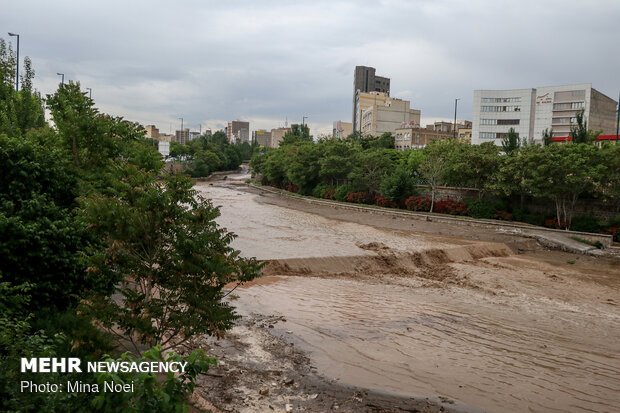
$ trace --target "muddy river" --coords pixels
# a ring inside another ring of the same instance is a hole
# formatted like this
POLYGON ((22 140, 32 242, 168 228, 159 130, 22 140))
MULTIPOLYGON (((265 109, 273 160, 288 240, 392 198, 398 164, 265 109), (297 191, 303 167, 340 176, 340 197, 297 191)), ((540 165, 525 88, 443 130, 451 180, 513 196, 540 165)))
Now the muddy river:
POLYGON ((533 412, 620 411, 620 271, 617 265, 576 264, 548 257, 491 253, 475 259, 449 260, 442 255, 423 273, 411 268, 389 267, 382 272, 364 262, 376 258, 378 250, 366 247, 370 242, 382 245, 394 258, 426 250, 446 251, 477 247, 476 241, 405 231, 396 231, 336 220, 263 203, 259 196, 238 189, 201 184, 197 188, 221 207, 220 224, 239 235, 234 244, 246 256, 281 260, 305 258, 303 276, 290 276, 285 269, 235 291, 239 297, 235 302, 241 314, 252 312, 285 316, 286 322, 277 324, 272 331, 306 351, 321 374, 349 384, 415 396, 439 395, 492 412, 529 411, 533 412), (350 265, 360 268, 338 268, 325 272, 325 261, 343 267, 350 265), (326 257, 357 257, 355 261, 331 260, 326 257), (430 271, 441 283, 427 275, 430 271), (447 279, 460 280, 451 284, 447 279))

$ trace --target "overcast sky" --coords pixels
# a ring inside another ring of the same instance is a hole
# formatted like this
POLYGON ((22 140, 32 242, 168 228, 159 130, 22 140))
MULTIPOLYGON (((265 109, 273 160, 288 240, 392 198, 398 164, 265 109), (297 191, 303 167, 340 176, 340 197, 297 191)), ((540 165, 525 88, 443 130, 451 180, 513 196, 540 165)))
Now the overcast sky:
POLYGON ((454 117, 454 98, 460 98, 458 119, 471 119, 473 89, 505 89, 592 82, 593 87, 617 101, 620 88, 620 0, 512 0, 473 0, 293 1, 105 0, 1 0, 0 37, 13 42, 6 32, 20 33, 20 55, 31 57, 36 74, 35 86, 44 94, 53 92, 61 79, 56 73, 65 73, 65 80, 79 80, 83 88, 92 87, 95 103, 102 111, 145 124, 156 124, 162 133, 180 128, 180 117, 191 130, 223 128, 228 120, 239 119, 251 121, 251 130, 283 126, 285 121, 298 122, 306 115, 313 134, 330 133, 334 119, 351 122, 354 66, 359 65, 375 66, 378 75, 391 78, 391 96, 413 101, 411 106, 422 111, 422 122, 454 117))

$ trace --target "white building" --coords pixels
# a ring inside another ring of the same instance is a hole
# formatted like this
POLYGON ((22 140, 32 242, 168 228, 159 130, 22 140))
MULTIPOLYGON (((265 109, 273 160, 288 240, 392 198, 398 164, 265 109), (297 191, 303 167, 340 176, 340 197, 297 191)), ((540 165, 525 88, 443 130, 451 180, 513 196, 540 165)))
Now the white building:
POLYGON ((502 139, 510 128, 514 128, 520 138, 540 142, 544 129, 553 130, 553 136, 569 136, 571 125, 576 122, 576 113, 583 108, 589 129, 602 131, 603 134, 612 133, 615 127, 616 105, 615 101, 592 88, 590 83, 559 86, 541 87, 534 89, 497 90, 474 90, 474 99, 472 137, 472 145, 490 141, 501 146, 502 139))

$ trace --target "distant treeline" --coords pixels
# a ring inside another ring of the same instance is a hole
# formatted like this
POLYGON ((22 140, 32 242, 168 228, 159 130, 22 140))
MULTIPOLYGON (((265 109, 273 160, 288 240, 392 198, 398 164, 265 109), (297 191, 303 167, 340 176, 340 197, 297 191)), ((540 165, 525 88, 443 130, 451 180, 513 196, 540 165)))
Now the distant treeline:
POLYGON ((212 135, 202 135, 197 139, 191 140, 186 144, 182 144, 178 142, 171 142, 170 156, 177 160, 185 161, 188 165, 185 172, 194 177, 204 177, 215 171, 236 170, 244 160, 249 160, 252 154, 254 147, 247 142, 236 144, 229 144, 225 133, 221 131, 217 131, 212 135))
POLYGON ((278 148, 255 154, 250 163, 254 173, 260 174, 262 183, 321 198, 438 212, 450 212, 484 218, 512 219, 555 227, 616 233, 620 220, 602 222, 595 217, 587 216, 573 217, 576 201, 583 198, 594 198, 604 201, 613 210, 620 211, 620 145, 607 144, 600 148, 590 144, 580 143, 538 145, 513 142, 501 148, 489 142, 474 146, 456 139, 436 140, 421 150, 395 151, 393 137, 389 133, 376 137, 364 137, 354 134, 345 139, 322 139, 317 142, 305 139, 288 139, 278 148), (435 198, 436 189, 441 186, 474 188, 479 190, 479 196, 465 201, 465 205, 454 205, 435 198), (532 214, 527 207, 529 199, 536 199, 549 205, 549 214, 532 214), (431 195, 428 200, 420 200, 417 184, 427 185, 431 195))

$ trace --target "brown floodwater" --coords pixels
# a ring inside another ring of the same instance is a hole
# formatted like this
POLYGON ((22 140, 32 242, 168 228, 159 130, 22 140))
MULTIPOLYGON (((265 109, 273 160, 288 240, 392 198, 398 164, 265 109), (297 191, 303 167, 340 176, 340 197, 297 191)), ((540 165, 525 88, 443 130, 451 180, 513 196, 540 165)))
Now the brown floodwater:
MULTIPOLYGON (((430 267, 431 271, 451 271, 467 278, 468 284, 442 286, 387 282, 388 278, 412 276, 388 274, 361 280, 350 277, 313 276, 310 266, 307 276, 281 276, 267 277, 236 290, 239 298, 233 302, 241 314, 256 313, 284 316, 286 322, 276 324, 272 331, 306 351, 320 373, 345 383, 409 395, 446 397, 493 412, 620 412, 620 273, 617 266, 574 265, 528 256, 500 256, 430 267)), ((229 188, 202 185, 197 188, 223 208, 219 223, 239 235, 234 244, 244 255, 267 259, 315 257, 350 256, 372 256, 374 252, 360 247, 362 242, 379 242, 397 251, 419 251, 469 245, 474 242, 454 238, 387 230, 370 226, 327 219, 316 215, 256 202, 258 196, 229 188)))

